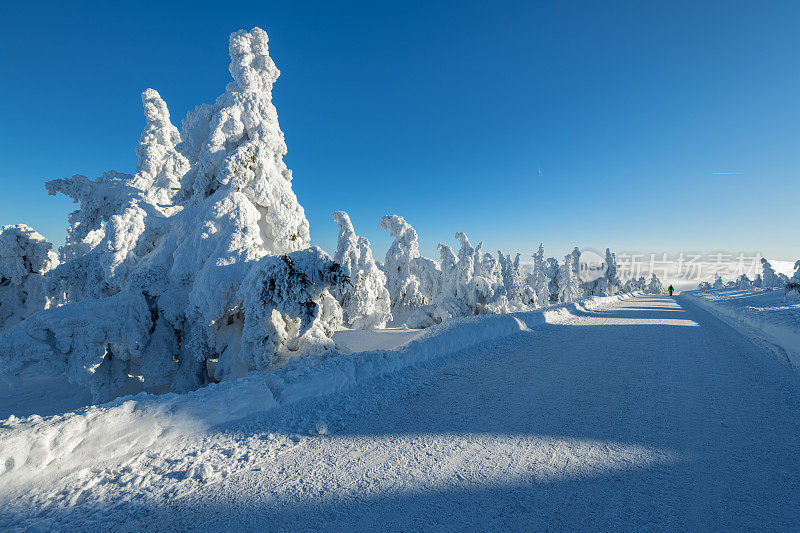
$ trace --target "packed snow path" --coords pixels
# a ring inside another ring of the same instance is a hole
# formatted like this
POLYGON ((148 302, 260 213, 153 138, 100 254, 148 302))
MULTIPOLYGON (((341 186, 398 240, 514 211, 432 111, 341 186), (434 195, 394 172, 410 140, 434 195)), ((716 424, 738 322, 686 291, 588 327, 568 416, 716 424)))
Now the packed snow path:
MULTIPOLYGON (((93 505, 91 493, 78 497, 74 507, 59 504, 40 525, 50 527, 96 527, 223 530, 430 530, 495 529, 506 530, 647 528, 708 530, 751 529, 799 530, 800 526, 800 379, 786 363, 757 347, 728 326, 681 297, 643 296, 542 328, 521 333, 431 365, 397 374, 373 387, 300 404, 280 413, 236 423, 204 441, 230 455, 249 448, 241 467, 188 493, 161 497, 134 493, 150 491, 116 483, 122 500, 93 505)), ((182 452, 175 450, 158 455, 163 461, 182 452)))

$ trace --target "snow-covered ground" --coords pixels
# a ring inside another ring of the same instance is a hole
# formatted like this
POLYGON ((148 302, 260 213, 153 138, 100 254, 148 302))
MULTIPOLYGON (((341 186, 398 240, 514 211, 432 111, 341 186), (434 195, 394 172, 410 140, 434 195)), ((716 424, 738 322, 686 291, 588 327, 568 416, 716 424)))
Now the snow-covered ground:
POLYGON ((767 354, 686 297, 641 296, 627 299, 609 298, 537 312, 460 319, 429 329, 401 349, 297 361, 276 372, 255 372, 240 380, 214 385, 186 394, 142 395, 61 415, 1 421, 0 446, 5 473, 0 476, 0 528, 144 530, 320 529, 375 530, 494 528, 505 529, 796 529, 800 526, 800 476, 795 435, 800 431, 799 379, 786 362, 767 354))
POLYGON ((51 378, 35 377, 17 386, 3 389, 6 396, 0 399, 0 408, 7 418, 2 421, 0 479, 6 487, 37 485, 40 481, 147 451, 153 444, 179 441, 186 436, 220 424, 291 405, 306 399, 328 395, 355 387, 371 381, 513 333, 561 320, 567 316, 629 297, 590 298, 577 304, 562 304, 536 312, 455 319, 424 330, 401 330, 343 331, 336 333, 350 350, 375 348, 350 355, 336 353, 329 357, 298 359, 273 372, 252 372, 246 378, 211 385, 187 394, 141 395, 122 397, 103 405, 93 405, 71 412, 64 411, 89 404, 89 399, 83 390, 51 378))
POLYGON ((787 293, 781 289, 729 289, 699 291, 690 291, 685 294, 694 301, 740 330, 756 342, 774 352, 780 357, 789 361, 796 369, 800 367, 800 301, 794 293, 787 293))

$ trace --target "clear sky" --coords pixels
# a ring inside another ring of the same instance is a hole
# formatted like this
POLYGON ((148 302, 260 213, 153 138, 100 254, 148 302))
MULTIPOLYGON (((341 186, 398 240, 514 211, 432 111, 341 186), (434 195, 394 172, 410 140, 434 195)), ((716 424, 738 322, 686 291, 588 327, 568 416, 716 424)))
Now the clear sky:
POLYGON ((70 200, 46 196, 44 181, 77 173, 93 177, 109 169, 132 172, 136 163, 134 150, 144 123, 139 92, 152 86, 167 100, 175 125, 197 104, 213 101, 229 81, 227 43, 230 32, 259 25, 269 33, 271 55, 282 72, 273 94, 289 150, 286 161, 294 174, 294 188, 310 219, 313 242, 329 250, 335 248, 336 228, 330 214, 339 208, 349 212, 358 232, 370 238, 380 259, 391 239, 377 227, 382 214, 399 213, 418 229, 424 254, 435 257, 438 241, 454 244, 453 233, 463 231, 492 250, 532 252, 542 240, 549 254, 562 254, 573 246, 649 252, 714 251, 756 251, 776 259, 800 258, 800 2, 674 1, 588 2, 274 2, 262 0, 250 3, 232 2, 17 2, 5 5, 0 28, 0 106, 0 224, 28 223, 57 243, 63 242, 70 200))

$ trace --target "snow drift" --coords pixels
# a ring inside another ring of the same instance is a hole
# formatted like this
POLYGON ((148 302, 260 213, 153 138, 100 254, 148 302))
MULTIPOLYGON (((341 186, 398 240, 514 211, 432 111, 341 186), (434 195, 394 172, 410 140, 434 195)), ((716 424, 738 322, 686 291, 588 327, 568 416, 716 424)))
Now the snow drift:
POLYGON ((294 359, 276 370, 251 373, 238 380, 212 384, 190 393, 154 395, 145 393, 116 399, 104 405, 90 406, 72 413, 46 417, 35 415, 25 418, 9 417, 1 427, 12 431, 0 431, 0 484, 9 488, 76 469, 84 469, 101 462, 142 452, 154 443, 177 439, 188 432, 196 432, 260 412, 292 405, 306 398, 323 396, 354 387, 381 376, 388 375, 411 366, 421 365, 506 336, 569 319, 583 312, 604 307, 629 296, 591 298, 578 303, 562 304, 531 312, 460 318, 429 328, 419 337, 396 350, 380 350, 330 357, 294 359))

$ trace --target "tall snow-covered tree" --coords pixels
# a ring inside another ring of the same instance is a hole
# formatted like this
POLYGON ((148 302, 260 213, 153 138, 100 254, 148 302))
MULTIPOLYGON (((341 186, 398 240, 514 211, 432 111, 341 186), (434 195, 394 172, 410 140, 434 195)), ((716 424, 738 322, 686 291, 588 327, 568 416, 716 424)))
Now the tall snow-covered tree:
POLYGON ((712 288, 716 290, 723 289, 724 287, 724 283, 721 276, 717 272, 715 275, 715 279, 712 285, 712 288))
POLYGON ((559 289, 558 286, 558 274, 560 267, 558 260, 554 257, 546 258, 545 265, 545 274, 549 280, 550 302, 553 303, 558 302, 559 289))
POLYGON ((138 160, 136 172, 133 177, 131 185, 144 192, 149 202, 166 214, 174 213, 173 198, 180 189, 182 177, 190 170, 189 160, 177 149, 181 142, 181 136, 178 130, 172 123, 167 105, 156 90, 149 88, 142 93, 142 99, 146 121, 146 125, 136 150, 138 160))
POLYGON ((559 267, 558 276, 559 302, 572 302, 576 301, 582 297, 582 293, 581 284, 575 266, 575 256, 574 251, 566 255, 563 264, 559 267))
POLYGON ((618 293, 621 289, 621 285, 620 281, 617 277, 617 269, 616 256, 607 247, 605 257, 606 271, 602 277, 595 281, 591 291, 591 295, 604 296, 610 296, 618 293))
POLYGON ((386 287, 386 275, 376 266, 368 239, 356 235, 348 214, 343 211, 336 211, 332 217, 339 224, 338 245, 333 260, 344 267, 349 276, 349 283, 331 290, 333 294, 342 306, 344 322, 348 327, 359 329, 382 328, 392 319, 389 293, 386 287))
POLYGON ((794 272, 792 277, 787 281, 786 286, 787 296, 791 295, 796 298, 800 298, 800 259, 794 264, 794 272))
POLYGON ((547 264, 544 255, 544 248, 541 242, 539 249, 533 256, 534 261, 532 273, 527 277, 526 281, 536 295, 536 302, 538 306, 546 306, 550 304, 550 285, 551 279, 547 274, 547 264))
POLYGON ((762 282, 761 286, 764 288, 772 288, 783 287, 784 284, 769 262, 766 258, 761 258, 762 270, 762 282))
POLYGON ((508 300, 521 306, 531 306, 535 307, 537 302, 537 296, 532 287, 527 284, 523 271, 520 266, 520 254, 516 254, 515 258, 512 260, 510 255, 506 256, 498 249, 498 260, 500 267, 502 280, 508 300))
POLYGON ((36 231, 24 224, 3 226, 0 232, 0 333, 36 312, 46 308, 48 303, 45 291, 45 274, 58 264, 58 257, 52 250, 52 244, 36 231))
POLYGON ((646 292, 649 294, 654 294, 658 295, 663 294, 666 292, 660 280, 655 273, 652 273, 649 281, 647 285, 646 292))
POLYGON ((414 228, 398 215, 387 215, 382 218, 380 228, 389 231, 394 240, 387 251, 384 264, 387 280, 387 288, 390 294, 392 314, 396 317, 406 313, 430 302, 434 295, 423 293, 420 280, 413 264, 416 259, 420 258, 418 236, 414 228))
POLYGON ((263 368, 288 356, 331 346, 330 332, 342 320, 341 308, 325 287, 339 278, 330 274, 333 262, 320 251, 309 250, 309 224, 291 186, 292 174, 283 161, 286 149, 270 90, 280 74, 269 55, 267 35, 262 29, 232 33, 229 46, 232 81, 214 104, 204 104, 187 114, 179 140, 155 91, 144 94, 147 123, 139 150, 140 164, 134 177, 111 172, 94 181, 82 177, 50 182, 47 190, 67 194, 81 203, 81 208, 70 216, 70 232, 62 254, 65 264, 95 253, 87 283, 81 285, 72 274, 54 276, 65 305, 38 313, 0 336, 0 372, 5 377, 33 368, 65 373, 70 382, 90 386, 97 400, 113 397, 131 378, 146 389, 167 387, 177 391, 189 390, 212 380, 236 376, 250 368, 263 368), (307 299, 295 299, 294 284, 308 278, 307 299), (289 269, 284 256, 303 268, 289 269), (299 307, 310 312, 296 317, 299 307), (291 254, 303 250, 302 259, 291 254))
POLYGON ((157 240, 166 230, 166 222, 161 219, 180 210, 171 203, 180 185, 180 178, 190 169, 189 161, 176 148, 180 140, 179 132, 171 123, 166 104, 155 90, 147 89, 142 95, 146 124, 137 148, 138 164, 134 176, 110 172, 93 181, 81 176, 49 181, 46 185, 50 194, 63 193, 80 203, 80 208, 71 215, 67 243, 61 250, 62 265, 50 274, 49 292, 56 301, 63 303, 110 296, 120 291, 140 258, 152 250, 157 240))

